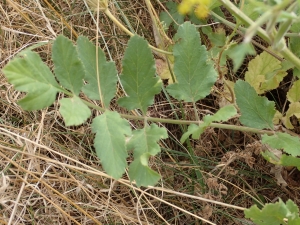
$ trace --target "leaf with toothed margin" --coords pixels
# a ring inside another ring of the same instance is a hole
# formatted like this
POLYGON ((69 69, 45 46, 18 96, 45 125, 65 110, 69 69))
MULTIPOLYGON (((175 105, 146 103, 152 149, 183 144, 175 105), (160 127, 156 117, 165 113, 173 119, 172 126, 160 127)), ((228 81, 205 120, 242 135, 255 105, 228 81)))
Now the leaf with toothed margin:
POLYGON ((126 166, 127 168, 127 163, 126 159, 128 155, 125 142, 126 138, 131 135, 131 128, 127 120, 121 118, 117 112, 105 111, 103 114, 93 119, 92 127, 92 131, 96 134, 94 141, 94 146, 96 150, 96 154, 100 159, 104 169, 109 175, 116 179, 119 179, 125 171, 126 166))
POLYGON ((79 97, 75 96, 71 97, 73 98, 64 98, 59 101, 60 103, 60 107, 59 111, 63 117, 63 118, 65 122, 66 126, 70 126, 75 125, 75 126, 79 125, 83 123, 90 117, 91 113, 91 112, 87 105, 85 105, 79 97))
POLYGON ((157 77, 155 77, 155 62, 151 51, 146 40, 136 35, 131 37, 128 43, 124 56, 122 64, 123 64, 123 71, 120 77, 121 82, 128 96, 119 99, 118 102, 119 105, 128 109, 128 110, 139 109, 145 114, 147 110, 148 106, 152 105, 154 101, 154 96, 161 91, 161 80, 157 77))
POLYGON ((27 92, 27 95, 17 103, 25 110, 29 111, 42 109, 51 105, 55 100, 57 93, 62 90, 58 83, 56 81, 54 76, 51 72, 48 66, 43 62, 38 54, 29 50, 25 50, 20 53, 3 68, 3 72, 7 78, 10 83, 14 85, 15 89, 19 91, 27 92))
POLYGON ((250 127, 254 128, 261 129, 267 128, 272 129, 274 128, 273 121, 272 121, 276 112, 275 107, 275 103, 269 100, 265 97, 258 96, 254 88, 248 83, 239 79, 235 84, 234 89, 236 98, 236 102, 241 112, 240 122, 244 125, 250 127))
POLYGON ((151 124, 151 125, 138 130, 133 131, 133 135, 127 145, 127 150, 133 150, 134 157, 134 161, 130 164, 129 169, 129 174, 131 182, 135 179, 137 186, 144 186, 153 185, 157 182, 160 177, 158 173, 152 170, 148 165, 148 161, 150 157, 156 155, 161 151, 160 147, 157 142, 161 139, 164 139, 168 137, 166 129, 159 127, 155 124, 151 124))
POLYGON ((278 132, 273 135, 269 136, 265 134, 262 137, 262 143, 267 144, 271 147, 277 149, 284 149, 282 150, 289 154, 290 154, 295 157, 296 156, 300 156, 300 138, 295 136, 291 136, 290 134, 284 133, 280 133, 278 132))
POLYGON ((246 218, 250 218, 255 224, 260 225, 279 225, 284 224, 295 225, 300 224, 299 209, 297 205, 291 200, 289 199, 286 203, 286 205, 280 198, 279 201, 275 203, 271 203, 265 204, 263 208, 261 210, 255 205, 254 205, 248 209, 244 209, 245 217, 246 218))
POLYGON ((54 64, 54 70, 56 77, 62 86, 69 90, 73 93, 78 96, 83 85, 84 69, 82 64, 78 57, 77 53, 76 48, 68 38, 61 35, 59 35, 55 40, 53 44, 52 51, 52 57, 54 64))
POLYGON ((196 29, 196 27, 189 22, 185 22, 184 24, 180 26, 176 35, 175 36, 175 40, 176 44, 174 45, 173 52, 175 58, 174 65, 174 72, 178 83, 171 84, 167 87, 167 91, 169 92, 171 96, 179 100, 183 100, 186 102, 195 102, 205 97, 210 94, 211 88, 217 79, 217 74, 212 64, 207 64, 207 51, 205 46, 201 44, 200 36, 196 29))
POLYGON ((79 57, 84 65, 85 73, 85 80, 89 83, 82 87, 82 91, 91 99, 96 100, 100 100, 105 107, 109 106, 110 102, 115 95, 116 91, 117 77, 117 72, 116 67, 114 62, 107 62, 104 53, 101 48, 98 48, 98 54, 97 54, 96 46, 89 41, 87 37, 80 36, 77 40, 77 49, 79 57))

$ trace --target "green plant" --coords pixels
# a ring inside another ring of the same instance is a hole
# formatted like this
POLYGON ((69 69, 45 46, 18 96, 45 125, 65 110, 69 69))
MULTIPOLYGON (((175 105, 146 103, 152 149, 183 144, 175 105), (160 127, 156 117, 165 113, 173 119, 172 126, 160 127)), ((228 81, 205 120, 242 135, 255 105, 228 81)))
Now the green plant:
MULTIPOLYGON (((118 77, 115 63, 106 61, 104 52, 89 41, 86 37, 80 36, 75 45, 64 36, 57 37, 52 46, 52 55, 55 76, 42 61, 38 54, 29 49, 23 51, 3 68, 3 72, 16 89, 28 94, 18 102, 24 110, 38 110, 52 105, 55 101, 57 93, 63 93, 65 97, 59 100, 61 114, 67 126, 83 124, 91 115, 91 108, 100 111, 101 115, 93 118, 92 130, 95 134, 94 146, 105 171, 115 179, 119 179, 127 169, 131 181, 135 181, 137 186, 155 185, 160 178, 159 174, 148 166, 149 158, 160 152, 159 141, 168 137, 166 128, 157 126, 154 122, 188 125, 181 138, 181 142, 189 141, 189 136, 197 140, 207 127, 237 130, 262 134, 262 143, 269 145, 273 149, 283 149, 280 155, 271 150, 267 150, 261 154, 271 163, 284 166, 294 166, 300 169, 300 140, 298 136, 276 130, 274 117, 279 118, 288 129, 293 127, 289 120, 294 114, 299 120, 299 82, 295 81, 288 93, 288 99, 291 103, 285 115, 275 110, 275 103, 260 95, 277 88, 289 69, 293 68, 296 75, 300 66, 300 61, 293 51, 295 40, 291 38, 291 51, 283 40, 289 31, 295 29, 293 22, 297 20, 296 12, 297 2, 282 1, 277 5, 262 6, 260 1, 252 1, 252 4, 257 5, 260 18, 254 16, 252 21, 252 11, 248 16, 229 1, 220 0, 237 19, 236 24, 231 24, 212 10, 212 15, 225 24, 235 29, 227 38, 222 30, 216 32, 206 27, 200 29, 205 34, 214 36, 209 50, 203 45, 197 27, 189 22, 180 25, 173 41, 174 68, 170 67, 170 72, 176 76, 177 82, 166 86, 167 93, 179 101, 192 103, 195 113, 196 121, 191 121, 155 118, 147 116, 147 108, 153 104, 155 95, 161 92, 163 86, 160 78, 155 75, 155 62, 150 49, 169 54, 169 52, 151 47, 143 38, 126 31, 131 37, 124 55, 120 80, 126 94, 117 100, 118 105, 128 110, 137 110, 141 115, 135 116, 110 110, 110 102, 116 96, 118 77), (233 89, 229 84, 222 68, 225 64, 227 55, 233 60, 235 72, 240 67, 246 54, 254 54, 251 40, 256 33, 271 45, 266 50, 250 62, 244 81, 240 80, 236 81, 233 89), (196 109, 196 102, 208 96, 218 78, 227 87, 230 94, 228 104, 212 115, 205 115, 201 121, 196 109), (144 123, 142 127, 132 131, 127 119, 140 120, 144 123), (243 126, 220 123, 238 115, 240 111, 239 121, 243 126), (237 31, 245 33, 245 42, 241 44, 232 39, 237 31), (81 91, 90 99, 100 101, 100 106, 91 103, 80 98, 81 91), (128 166, 126 160, 132 150, 134 161, 128 166), (260 27, 272 15, 265 30, 260 27)), ((246 211, 246 216, 257 223, 264 224, 263 219, 268 221, 268 217, 261 218, 261 213, 283 207, 286 209, 279 223, 295 224, 300 220, 295 206, 289 200, 286 206, 281 202, 267 206, 260 212, 254 207, 246 211)), ((112 19, 106 4, 100 8, 112 19)), ((174 7, 170 2, 168 7, 174 7)), ((167 18, 165 14, 161 19, 167 18)), ((172 24, 168 20, 167 25, 172 24)))

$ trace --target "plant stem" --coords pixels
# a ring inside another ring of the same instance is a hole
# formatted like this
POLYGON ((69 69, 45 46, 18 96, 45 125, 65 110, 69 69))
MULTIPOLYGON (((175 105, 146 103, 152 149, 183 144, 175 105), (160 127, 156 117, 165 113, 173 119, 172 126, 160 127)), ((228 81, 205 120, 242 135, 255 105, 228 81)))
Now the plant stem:
MULTIPOLYGON (((229 0, 219 0, 231 13, 245 24, 250 26, 254 24, 255 22, 252 20, 238 8, 229 0)), ((269 43, 270 41, 270 39, 267 33, 260 27, 257 30, 257 32, 261 38, 262 38, 269 43)))
MULTIPOLYGON (((115 26, 116 25, 127 34, 130 36, 134 36, 135 34, 131 32, 118 20, 116 18, 110 11, 108 8, 103 12, 114 22, 115 26)), ((165 54, 170 55, 174 54, 171 52, 165 51, 155 47, 149 44, 149 47, 154 51, 165 54)))
MULTIPOLYGON (((219 0, 233 15, 239 19, 244 23, 250 26, 254 24, 255 22, 253 21, 239 9, 231 2, 228 0, 219 0)), ((286 47, 283 49, 282 49, 281 53, 285 58, 287 60, 291 62, 299 69, 300 69, 300 59, 296 56, 286 47)), ((261 28, 260 27, 257 29, 257 33, 259 36, 270 44, 271 44, 271 40, 267 33, 261 28)), ((288 1, 285 1, 284 4, 280 4, 280 6, 278 6, 278 9, 281 9, 285 7, 289 4, 288 1)))
MULTIPOLYGON (((123 114, 119 115, 123 118, 135 120, 144 120, 146 119, 147 121, 163 123, 174 124, 185 125, 196 124, 198 125, 204 123, 201 121, 196 121, 182 120, 166 119, 151 117, 142 116, 138 116, 123 114)), ((264 134, 273 135, 275 131, 268 130, 264 130, 248 127, 241 126, 235 125, 224 124, 216 123, 212 123, 208 126, 210 127, 223 129, 236 130, 244 132, 248 132, 260 134, 264 134)), ((84 103, 85 104, 91 108, 104 112, 106 110, 103 108, 95 105, 87 101, 81 99, 84 103)))

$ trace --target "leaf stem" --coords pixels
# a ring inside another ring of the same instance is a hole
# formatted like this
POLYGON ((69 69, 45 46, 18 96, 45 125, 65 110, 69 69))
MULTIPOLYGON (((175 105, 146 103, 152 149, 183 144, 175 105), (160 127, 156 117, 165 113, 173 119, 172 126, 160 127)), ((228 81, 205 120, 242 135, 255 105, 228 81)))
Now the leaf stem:
MULTIPOLYGON (((195 121, 183 120, 165 119, 152 117, 142 116, 129 115, 125 114, 121 114, 119 115, 123 118, 135 120, 145 120, 153 122, 166 123, 170 124, 187 125, 194 124, 198 125, 203 123, 203 121, 195 121)), ((248 132, 260 134, 264 134, 273 135, 275 131, 256 129, 257 128, 246 127, 242 126, 225 124, 216 123, 212 123, 208 126, 210 127, 224 129, 232 130, 236 130, 244 132, 248 132)), ((91 108, 104 112, 106 109, 103 108, 95 105, 85 100, 81 99, 83 102, 85 104, 91 108)))

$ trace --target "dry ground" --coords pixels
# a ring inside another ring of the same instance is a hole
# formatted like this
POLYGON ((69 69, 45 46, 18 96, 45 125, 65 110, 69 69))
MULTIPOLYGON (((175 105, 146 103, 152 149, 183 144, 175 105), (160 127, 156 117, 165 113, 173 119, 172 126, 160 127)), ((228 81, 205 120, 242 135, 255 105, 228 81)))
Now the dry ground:
MULTIPOLYGON (((237 132, 214 129, 209 129, 200 140, 191 143, 195 156, 191 156, 186 147, 179 144, 178 140, 181 134, 179 127, 174 125, 167 125, 170 138, 161 144, 163 153, 151 161, 151 166, 163 176, 156 188, 137 188, 129 182, 127 175, 118 181, 112 180, 103 171, 92 146, 93 136, 90 129, 91 119, 79 127, 65 127, 56 104, 42 111, 30 112, 24 111, 15 103, 24 95, 14 90, 1 72, 0 75, 0 224, 155 224, 202 224, 201 217, 215 224, 252 224, 243 218, 243 209, 255 204, 277 201, 278 196, 284 200, 293 199, 299 206, 299 174, 293 171, 284 175, 289 185, 284 188, 276 184, 274 177, 270 172, 271 166, 263 160, 259 154, 260 148, 255 144, 256 136, 237 132)), ((41 41, 51 41, 59 34, 63 34, 75 41, 78 35, 84 35, 95 41, 97 28, 83 0, 0 0, 0 69, 21 50, 41 41)), ((114 15, 127 25, 131 24, 132 30, 143 36, 155 45, 150 18, 143 1, 134 0, 111 1, 110 8, 114 15)), ((117 28, 107 17, 101 15, 99 27, 102 37, 98 41, 108 55, 119 65, 129 37, 117 28)), ((174 113, 164 95, 157 96, 155 105, 148 112, 153 116, 173 117, 174 113)), ((200 115, 216 110, 217 104, 213 95, 198 104, 200 115)), ((51 67, 51 43, 37 49, 44 61, 51 67)), ((188 120, 191 110, 188 104, 183 107, 188 120)), ((163 9, 156 1, 152 1, 158 11, 163 9)))

